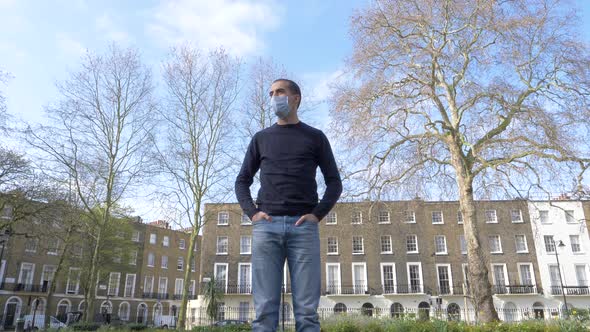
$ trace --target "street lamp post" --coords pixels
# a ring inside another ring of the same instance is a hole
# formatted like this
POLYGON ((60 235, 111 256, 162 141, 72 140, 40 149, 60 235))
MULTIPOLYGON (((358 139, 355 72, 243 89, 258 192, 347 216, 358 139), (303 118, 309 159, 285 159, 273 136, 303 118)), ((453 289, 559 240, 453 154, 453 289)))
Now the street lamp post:
POLYGON ((559 244, 558 243, 555 247, 555 255, 557 263, 557 265, 559 273, 561 290, 562 292, 565 309, 565 313, 566 319, 569 317, 568 308, 565 289, 564 288, 562 276, 559 259, 558 252, 558 247, 561 248, 565 247, 565 244, 560 239, 559 244))

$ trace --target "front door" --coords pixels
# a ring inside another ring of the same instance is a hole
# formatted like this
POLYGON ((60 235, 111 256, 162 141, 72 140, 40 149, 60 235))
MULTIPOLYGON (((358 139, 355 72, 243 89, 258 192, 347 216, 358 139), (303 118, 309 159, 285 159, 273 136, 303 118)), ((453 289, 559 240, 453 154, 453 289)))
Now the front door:
POLYGON ((4 326, 5 330, 10 327, 14 325, 15 316, 18 303, 8 303, 6 307, 6 314, 4 322, 4 326))

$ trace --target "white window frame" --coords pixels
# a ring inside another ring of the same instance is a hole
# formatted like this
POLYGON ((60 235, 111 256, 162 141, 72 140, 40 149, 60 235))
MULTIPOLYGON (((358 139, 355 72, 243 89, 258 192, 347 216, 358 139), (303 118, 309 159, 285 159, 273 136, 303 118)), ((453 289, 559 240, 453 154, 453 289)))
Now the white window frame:
POLYGON ((528 241, 526 235, 527 234, 515 234, 515 247, 516 253, 529 253, 528 245, 528 241), (519 251, 518 246, 518 240, 517 240, 519 236, 521 236, 524 238, 524 242, 525 250, 523 251, 519 251))
POLYGON ((37 238, 26 238, 25 241, 25 250, 23 250, 27 253, 36 253, 38 249, 39 243, 39 239, 37 238), (35 248, 28 248, 28 243, 30 240, 34 247, 35 248))
POLYGON ((513 224, 517 224, 524 223, 524 219, 523 217, 522 210, 520 209, 511 209, 510 214, 511 221, 513 224), (513 217, 515 212, 518 212, 519 216, 519 220, 516 221, 515 222, 513 217))
POLYGON ((238 277, 237 281, 238 287, 238 293, 251 293, 252 285, 252 264, 250 263, 238 263, 238 277), (241 267, 244 266, 249 266, 250 268, 249 278, 248 283, 247 285, 242 285, 242 271, 241 267), (251 290, 248 292, 240 292, 243 288, 241 287, 246 286, 246 289, 251 290))
POLYGON ((468 250, 467 242, 465 237, 464 234, 460 234, 459 236, 460 252, 462 255, 466 255, 468 250), (465 249, 464 251, 461 245, 464 242, 465 244, 465 249))
POLYGON ((186 248, 186 243, 185 239, 179 239, 179 250, 185 250, 186 248))
POLYGON ((448 255, 448 247, 445 235, 441 235, 439 234, 434 236, 435 247, 435 255, 448 255), (438 252, 437 249, 437 238, 439 238, 442 237, 444 241, 444 252, 438 252))
POLYGON ((549 210, 539 210, 539 222, 542 224, 552 224, 551 219, 549 214, 549 210), (545 221, 544 222, 542 216, 544 211, 544 214, 545 212, 547 217, 545 221))
POLYGON ((250 235, 243 235, 241 236, 240 237, 240 254, 243 255, 249 255, 251 254, 252 244, 252 236, 250 235), (244 238, 245 239, 249 239, 249 244, 248 249, 247 251, 243 251, 244 238))
POLYGON ((139 242, 140 240, 140 232, 136 230, 135 229, 132 233, 132 234, 131 238, 132 242, 139 242))
POLYGON ((411 210, 405 210, 404 213, 404 223, 413 224, 417 223, 416 222, 416 218, 415 211, 411 210))
POLYGON ((252 223, 248 215, 244 213, 241 214, 240 225, 252 225, 252 223))
POLYGON ((501 237, 499 234, 493 234, 488 236, 488 244, 490 247, 490 254, 503 254, 503 249, 501 237), (491 238, 497 238, 498 240, 499 247, 499 251, 492 251, 493 248, 491 248, 491 238))
POLYGON ((59 251, 60 243, 60 242, 59 238, 55 237, 50 237, 48 240, 47 255, 57 256, 59 251), (55 247, 53 248, 49 247, 51 246, 50 241, 55 241, 55 247))
POLYGON ((332 288, 337 288, 337 290, 336 294, 340 294, 341 292, 342 278, 341 272, 340 263, 326 263, 326 288, 329 289, 330 287, 329 278, 328 267, 331 266, 336 266, 338 271, 337 275, 338 277, 338 282, 334 285, 332 285, 332 288))
POLYGON ((352 213, 351 220, 351 224, 356 225, 363 224, 363 214, 361 210, 354 210, 352 213))
POLYGON ((418 238, 416 234, 407 234, 406 237, 405 245, 406 253, 409 254, 419 254, 419 247, 418 238), (416 245, 416 251, 408 251, 408 237, 410 237, 410 236, 414 237, 416 245))
POLYGON ((352 254, 355 255, 364 255, 364 238, 361 236, 353 236, 352 239, 352 254), (355 252, 355 237, 356 239, 360 238, 361 250, 360 252, 355 252))
POLYGON ((338 237, 332 236, 328 236, 326 239, 326 254, 329 255, 339 255, 339 248, 338 237), (336 251, 334 252, 330 252, 330 245, 329 240, 331 239, 335 239, 336 243, 336 251))
POLYGON ((146 275, 144 279, 144 287, 143 289, 145 293, 154 293, 154 281, 155 277, 152 275, 146 275), (151 282, 152 283, 148 283, 148 278, 152 279, 151 280, 151 282), (151 291, 147 292, 148 289, 150 290, 151 291), (149 288, 148 288, 148 284, 149 284, 149 288))
POLYGON ((182 278, 176 278, 175 280, 174 295, 179 296, 177 295, 182 295, 182 294, 184 290, 184 279, 182 278), (181 287, 178 286, 180 285, 181 287))
POLYGON ((79 293, 80 279, 81 269, 76 267, 70 267, 68 271, 68 277, 66 285, 65 293, 68 294, 74 294, 74 295, 79 293), (73 273, 77 273, 76 284, 75 289, 73 292, 69 292, 70 286, 73 282, 75 280, 71 280, 72 275, 72 271, 78 271, 73 273))
POLYGON ((573 254, 578 255, 582 254, 584 253, 584 249, 580 240, 580 236, 577 234, 573 234, 575 235, 569 235, 570 244, 570 248, 573 254), (577 239, 577 244, 579 248, 579 251, 574 251, 574 241, 571 239, 574 237, 578 238, 577 239))
POLYGON ((18 282, 19 284, 28 285, 32 285, 34 280, 35 270, 36 264, 28 262, 22 262, 19 268, 19 273, 18 282), (30 280, 22 280, 23 278, 23 267, 24 265, 31 266, 31 273, 29 279, 30 280))
POLYGON ((393 254, 393 247, 392 236, 390 235, 381 235, 380 238, 380 246, 381 254, 393 254), (389 242, 389 250, 387 251, 383 251, 383 239, 386 238, 387 238, 389 242))
POLYGON ((493 209, 487 209, 484 211, 485 223, 490 224, 497 224, 498 222, 497 210, 493 209), (488 213, 492 213, 493 211, 493 218, 488 219, 488 213))
POLYGON ((362 294, 365 294, 368 290, 368 286, 367 271, 366 262, 353 262, 352 265, 352 273, 353 291, 356 295, 357 287, 355 277, 355 266, 363 266, 364 268, 364 286, 363 288, 364 290, 362 294))
POLYGON ((588 276, 588 265, 586 264, 574 264, 574 268, 576 279, 576 283, 577 285, 582 287, 584 286, 588 287, 590 284, 588 276), (577 271, 578 267, 582 267, 583 268, 586 279, 586 281, 585 279, 586 285, 581 285, 579 280, 577 271))
MULTIPOLYGON (((509 284, 508 273, 506 263, 491 263, 491 271, 490 269, 492 276, 493 286, 508 286, 509 284), (504 281, 504 285, 501 285, 497 283, 494 271, 494 266, 501 266, 503 267, 504 281)), ((518 271, 519 273, 520 275, 520 271, 518 271)))
POLYGON ((326 219, 326 225, 336 225, 337 223, 337 212, 333 211, 331 211, 327 214, 326 219))
POLYGON ((214 280, 216 283, 217 277, 217 266, 225 266, 225 281, 224 290, 228 291, 227 290, 229 277, 229 264, 227 263, 214 263, 214 280))
POLYGON ((421 262, 407 262, 406 264, 407 278, 407 285, 408 289, 411 293, 412 289, 411 288, 410 269, 410 265, 416 265, 419 267, 420 279, 420 294, 424 293, 424 276, 423 274, 421 262))
POLYGON ((180 256, 179 256, 177 260, 177 271, 184 271, 185 264, 184 257, 180 256))
POLYGON ((528 263, 524 262, 526 263, 517 263, 517 265, 519 280, 521 286, 528 286, 530 285, 525 285, 522 279, 522 277, 520 267, 523 266, 529 266, 531 274, 532 286, 536 286, 536 281, 535 277, 534 268, 533 264, 529 262, 528 263))
POLYGON ((450 292, 449 295, 453 295, 454 293, 453 285, 452 272, 451 264, 450 264, 444 263, 446 264, 435 264, 436 273, 437 277, 436 281, 437 283, 437 289, 440 288, 440 280, 439 267, 446 267, 448 268, 449 282, 449 288, 450 292))
POLYGON ((378 224, 391 224, 391 219, 390 212, 387 210, 380 210, 378 216, 378 224))
POLYGON ((126 276, 124 293, 124 297, 128 297, 132 298, 134 297, 136 278, 136 274, 131 274, 127 273, 126 276), (128 285, 130 277, 132 277, 133 281, 131 287, 131 294, 128 294, 128 285))
POLYGON ((380 264, 381 284, 385 294, 384 274, 383 270, 384 266, 390 266, 392 267, 393 277, 393 293, 387 293, 390 294, 396 294, 397 292, 397 282, 396 267, 394 262, 388 262, 386 263, 380 263, 380 264))
POLYGON ((168 256, 166 255, 162 255, 161 258, 161 268, 164 269, 168 269, 168 261, 169 263, 168 256))
POLYGON ((164 235, 162 239, 162 246, 165 247, 169 247, 170 245, 170 237, 166 235, 164 235))
POLYGON ((557 244, 553 235, 543 235, 543 240, 544 250, 546 254, 555 254, 555 252, 557 249, 557 244), (547 242, 546 237, 551 237, 551 240, 553 244, 553 250, 551 251, 547 250, 547 242))
POLYGON ((574 215, 575 215, 575 211, 573 210, 566 210, 564 211, 564 215, 566 222, 566 223, 573 224, 577 223, 577 220, 574 215), (570 218, 567 217, 569 216, 570 218))
POLYGON ((464 224, 464 218, 462 213, 461 210, 458 210, 457 213, 457 224, 462 224, 460 225, 464 224))
MULTIPOLYGON (((48 279, 48 287, 54 281, 56 269, 58 267, 54 266, 56 265, 44 264, 42 268, 42 272, 40 281, 40 285, 43 286, 43 282, 47 279, 48 279), (48 268, 52 268, 53 270, 51 274, 51 278, 49 280, 46 275, 48 274, 47 271, 48 268)), ((0 280, 4 280, 2 279, 0 279, 0 280)))
POLYGON ((155 265, 156 258, 155 253, 149 252, 148 252, 147 265, 149 267, 154 267, 155 265), (153 257, 153 261, 152 261, 150 266, 150 257, 153 257))
POLYGON ((194 297, 196 293, 196 281, 195 279, 191 279, 190 282, 190 286, 189 291, 191 296, 192 295, 194 297))
POLYGON ((229 212, 225 211, 220 211, 219 213, 218 211, 217 221, 217 225, 220 226, 228 226, 229 224, 229 212))
POLYGON ((153 245, 155 245, 157 242, 157 234, 153 233, 151 233, 150 236, 149 243, 153 245))
POLYGON ((439 225, 444 224, 444 215, 442 210, 438 210, 436 211, 432 211, 431 214, 431 220, 433 225, 439 225), (435 223, 435 214, 437 214, 440 213, 440 221, 436 221, 435 223))
POLYGON ((164 294, 168 294, 168 277, 159 277, 158 282, 157 294, 162 295, 164 294), (165 292, 159 292, 162 290, 160 286, 162 285, 162 281, 166 282, 164 284, 163 291, 165 292))
POLYGON ((137 265, 138 250, 131 250, 130 253, 131 253, 129 257, 129 265, 137 265))
POLYGON ((216 255, 228 255, 229 251, 229 236, 217 236, 216 245, 216 255), (226 249, 226 251, 225 252, 221 252, 219 251, 220 247, 220 240, 223 238, 225 238, 227 242, 226 249))
POLYGON ((115 297, 119 295, 119 290, 121 278, 121 273, 119 272, 110 272, 109 274, 108 285, 107 294, 110 296, 115 296, 115 297), (117 280, 116 287, 114 290, 114 292, 111 292, 111 285, 114 283, 111 281, 115 281, 113 279, 116 275, 117 280))

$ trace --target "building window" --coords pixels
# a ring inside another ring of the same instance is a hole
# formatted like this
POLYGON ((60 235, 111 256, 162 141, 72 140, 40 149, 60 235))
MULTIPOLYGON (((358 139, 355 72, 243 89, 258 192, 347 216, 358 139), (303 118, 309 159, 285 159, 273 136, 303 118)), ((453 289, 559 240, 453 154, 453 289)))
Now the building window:
POLYGON ((532 264, 528 263, 519 263, 518 266, 519 270, 520 284, 522 286, 531 286, 535 285, 535 282, 532 273, 532 264))
POLYGON ((363 254, 364 252, 364 250, 363 237, 359 236, 353 236, 353 248, 352 253, 355 254, 363 254))
POLYGON ((108 291, 108 295, 111 296, 118 296, 119 287, 120 279, 120 273, 118 272, 111 272, 109 276, 108 291))
POLYGON ((179 271, 183 271, 184 267, 184 258, 182 257, 178 257, 177 264, 177 270, 179 271))
POLYGON ((73 268, 73 267, 69 269, 67 282, 66 289, 66 294, 78 294, 79 289, 80 275, 80 269, 78 268, 73 268))
POLYGON ((368 289, 367 280, 366 267, 366 263, 352 263, 353 279, 353 294, 365 294, 368 289))
POLYGON ((169 236, 163 236, 162 245, 165 247, 169 247, 169 236))
POLYGON ((161 258, 161 268, 166 269, 168 268, 168 256, 164 255, 161 258))
POLYGON ((130 310, 129 303, 127 302, 121 302, 119 306, 119 317, 121 321, 129 321, 129 316, 130 310))
POLYGON ((464 222, 463 215, 461 211, 459 209, 457 212, 457 223, 459 224, 463 224, 464 222))
POLYGON ((153 253, 148 253, 148 259, 147 266, 150 267, 154 267, 155 263, 155 254, 153 253))
POLYGON ((565 213, 566 222, 569 223, 576 223, 576 219, 574 217, 574 211, 572 210, 566 210, 565 213))
POLYGON ((443 215, 442 211, 433 211, 431 215, 432 215, 432 224, 444 224, 443 215))
POLYGON ((194 255, 191 261, 190 266, 191 272, 195 272, 196 270, 195 271, 196 262, 196 258, 194 255))
POLYGON ((581 253, 582 251, 580 242, 579 235, 570 235, 571 248, 573 253, 581 253))
POLYGON ((326 224, 333 225, 333 224, 337 224, 337 216, 336 212, 332 211, 330 211, 327 216, 326 219, 326 224))
POLYGON ((112 258, 114 263, 121 263, 122 253, 122 249, 120 248, 115 248, 113 253, 113 257, 112 258))
POLYGON ((515 235, 516 251, 518 253, 528 253, 528 247, 527 240, 525 235, 519 234, 520 235, 515 235))
POLYGON ((406 240, 406 245, 407 253, 418 253, 419 250, 418 247, 417 235, 407 235, 406 240))
POLYGON ((379 211, 378 222, 378 223, 383 224, 389 224, 390 222, 390 215, 389 211, 379 211))
POLYGON ((47 254, 50 255, 56 255, 58 254, 59 246, 59 239, 54 237, 50 237, 47 241, 48 241, 47 247, 48 249, 47 254))
POLYGON ((352 215, 351 222, 353 224, 362 224, 362 211, 354 211, 352 215))
POLYGON ((467 245, 465 237, 462 233, 460 236, 459 234, 459 238, 461 254, 467 254, 467 245))
POLYGON ((386 294, 391 294, 395 293, 396 282, 395 277, 395 263, 381 263, 381 272, 383 291, 386 294))
POLYGON ((251 292, 251 264, 249 263, 239 263, 238 266, 238 293, 243 294, 250 294, 251 292))
POLYGON ((153 291, 153 285, 154 277, 152 276, 146 276, 144 280, 144 293, 149 294, 151 294, 153 291))
POLYGON ((555 251, 555 243, 552 235, 546 235, 544 236, 544 240, 545 248, 547 253, 554 253, 555 251))
POLYGON ((380 237, 381 241, 381 254, 391 254, 392 252, 392 239, 390 235, 384 235, 380 237))
POLYGON ((450 265, 448 264, 441 265, 443 264, 436 266, 437 270, 438 286, 439 294, 452 294, 452 287, 451 289, 452 282, 450 269, 450 265))
POLYGON ((251 254, 251 245, 252 237, 250 236, 241 236, 240 241, 240 254, 251 254))
POLYGON ((157 241, 157 235, 152 233, 151 235, 150 233, 150 244, 154 244, 155 245, 157 241))
POLYGON ((137 260, 138 252, 137 250, 132 250, 134 251, 130 251, 129 258, 129 265, 135 265, 137 264, 137 260))
POLYGON ((490 238, 489 239, 490 253, 494 254, 498 254, 503 252, 502 251, 501 239, 499 235, 492 235, 488 237, 490 238))
POLYGON ((337 255, 338 253, 338 238, 336 237, 328 237, 327 240, 327 254, 330 255, 337 255))
POLYGON ((177 298, 181 296, 183 296, 182 295, 184 288, 184 280, 181 278, 176 278, 175 281, 175 287, 174 294, 177 298))
POLYGON ((140 232, 138 231, 133 231, 132 233, 131 240, 134 242, 139 242, 140 240, 140 232))
POLYGON ((505 289, 502 288, 507 284, 507 278, 505 266, 504 264, 492 264, 493 283, 496 289, 496 292, 502 293, 506 293, 505 289))
POLYGON ((485 217, 486 223, 498 223, 497 217, 496 210, 486 210, 485 213, 485 217))
POLYGON ((404 211, 404 222, 407 223, 416 223, 416 220, 414 211, 406 210, 408 211, 404 211))
POLYGON ((126 274, 126 280, 125 284, 124 297, 134 297, 134 291, 135 287, 136 275, 134 274, 126 274))
POLYGON ((340 288, 341 284, 340 279, 341 279, 340 268, 340 263, 326 263, 326 292, 329 294, 340 294, 340 288))
POLYGON ((158 293, 162 295, 168 294, 167 289, 167 282, 168 278, 166 277, 160 277, 159 280, 158 289, 158 293))
POLYGON ((523 223, 522 212, 520 209, 514 209, 512 210, 511 211, 511 219, 512 223, 523 223))
POLYGON ((184 250, 185 248, 185 240, 183 239, 179 239, 179 248, 180 250, 184 250))
POLYGON ((195 284, 196 286, 196 282, 193 278, 190 282, 189 290, 189 294, 193 296, 195 296, 196 292, 196 289, 195 284))
POLYGON ((583 287, 587 287, 588 285, 588 281, 586 271, 586 265, 576 265, 575 268, 576 272, 576 276, 578 284, 578 286, 583 287))
POLYGON ((229 213, 224 211, 218 213, 218 225, 228 225, 229 223, 229 213))
POLYGON ((549 222, 549 211, 547 210, 540 210, 539 213, 540 222, 543 224, 548 224, 549 222))
POLYGON ((216 245, 218 255, 227 255, 228 253, 228 237, 226 236, 218 236, 217 239, 217 247, 216 245))
POLYGON ((407 267, 409 284, 409 289, 410 293, 421 293, 423 292, 422 287, 422 281, 421 264, 419 263, 407 263, 407 267))
POLYGON ((222 287, 222 290, 225 292, 227 289, 227 276, 228 264, 226 263, 215 263, 214 266, 214 279, 218 287, 222 287))
POLYGON ((443 235, 436 235, 435 238, 435 254, 440 255, 445 255, 447 254, 447 250, 446 237, 443 235))
POLYGON ((39 240, 36 238, 26 238, 25 243, 25 252, 32 253, 36 253, 37 251, 38 244, 39 240))
POLYGON ((250 225, 252 224, 250 219, 247 214, 242 214, 241 217, 241 224, 244 225, 250 225))

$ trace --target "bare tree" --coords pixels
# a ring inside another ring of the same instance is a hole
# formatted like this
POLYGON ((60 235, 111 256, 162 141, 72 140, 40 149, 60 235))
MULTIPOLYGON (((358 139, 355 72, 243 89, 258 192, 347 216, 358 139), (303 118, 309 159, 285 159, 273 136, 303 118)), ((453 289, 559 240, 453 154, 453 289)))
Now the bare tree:
POLYGON ((547 179, 566 178, 580 181, 590 160, 587 147, 588 127, 590 60, 587 46, 577 39, 574 14, 559 0, 510 1, 382 0, 373 3, 353 16, 351 26, 355 49, 348 63, 350 79, 337 85, 333 96, 335 124, 341 135, 359 155, 370 156, 367 167, 355 175, 364 177, 368 188, 364 194, 374 197, 389 189, 415 183, 448 185, 439 187, 458 195, 468 249, 470 289, 479 318, 485 322, 497 320, 488 274, 487 255, 482 244, 474 201, 476 192, 500 187, 514 195, 519 193, 523 185, 543 185, 547 179))
MULTIPOLYGON (((239 90, 240 61, 231 57, 223 50, 216 50, 206 54, 190 46, 186 45, 172 50, 169 60, 164 64, 164 79, 167 89, 167 103, 162 112, 167 128, 167 138, 165 146, 159 152, 159 160, 168 180, 162 187, 165 200, 178 214, 179 219, 190 226, 190 239, 186 257, 187 266, 184 277, 184 285, 189 285, 191 271, 189 267, 194 259, 194 248, 197 243, 197 237, 206 219, 202 209, 204 203, 220 201, 229 194, 227 182, 231 178, 229 166, 232 161, 230 154, 232 125, 230 112, 233 111, 239 90)), ((185 328, 188 293, 188 287, 184 287, 179 313, 179 328, 185 328)))
MULTIPOLYGON (((86 215, 89 233, 93 245, 88 274, 89 290, 96 290, 100 251, 103 247, 104 233, 113 221, 113 216, 121 212, 120 200, 141 177, 149 165, 149 143, 153 126, 154 105, 152 101, 152 81, 150 71, 141 64, 139 53, 132 49, 123 50, 113 44, 104 55, 88 53, 83 59, 79 71, 72 73, 67 81, 57 85, 62 98, 56 105, 47 108, 47 113, 53 125, 27 129, 27 141, 38 150, 45 171, 66 186, 71 186, 86 215)), ((89 291, 85 319, 90 321, 93 317, 95 292, 89 291)))

